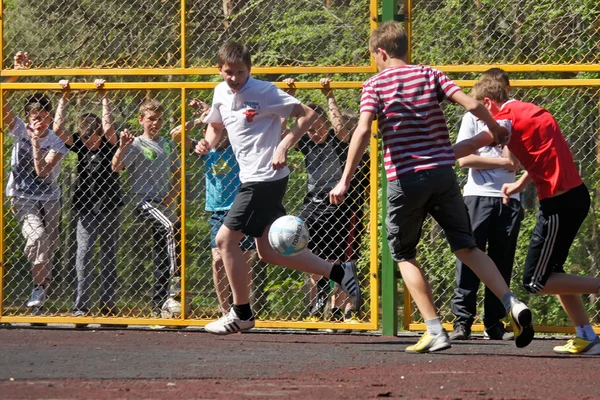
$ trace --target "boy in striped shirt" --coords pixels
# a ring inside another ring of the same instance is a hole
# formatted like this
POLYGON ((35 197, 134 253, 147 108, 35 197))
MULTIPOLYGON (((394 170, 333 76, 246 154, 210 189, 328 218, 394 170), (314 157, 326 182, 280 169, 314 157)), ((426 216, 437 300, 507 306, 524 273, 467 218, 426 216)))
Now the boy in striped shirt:
POLYGON ((330 193, 330 202, 337 204, 343 201, 361 156, 368 145, 372 120, 377 117, 384 148, 384 162, 388 183, 388 214, 386 220, 388 239, 393 258, 398 264, 405 283, 426 323, 427 331, 416 345, 407 347, 406 352, 424 353, 450 348, 450 341, 439 319, 433 300, 431 287, 416 259, 416 250, 425 217, 429 214, 440 224, 456 257, 470 267, 480 279, 502 302, 511 318, 515 332, 517 348, 527 346, 534 336, 531 311, 512 294, 492 260, 477 247, 453 168, 456 159, 449 137, 446 121, 440 103, 447 98, 461 105, 487 125, 498 143, 507 142, 510 132, 497 124, 485 107, 469 97, 443 73, 428 66, 408 65, 405 60, 408 44, 406 32, 397 22, 382 23, 372 34, 368 45, 380 72, 363 84, 359 124, 351 140, 348 158, 341 181, 330 193))

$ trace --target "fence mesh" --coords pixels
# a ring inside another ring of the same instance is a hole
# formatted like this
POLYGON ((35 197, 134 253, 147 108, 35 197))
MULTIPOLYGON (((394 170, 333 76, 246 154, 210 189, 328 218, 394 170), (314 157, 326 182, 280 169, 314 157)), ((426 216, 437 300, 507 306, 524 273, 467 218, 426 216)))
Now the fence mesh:
POLYGON ((598 62, 598 44, 600 40, 600 8, 597 1, 557 2, 553 0, 489 0, 467 1, 435 0, 414 0, 412 10, 412 58, 414 62, 436 65, 491 64, 593 64, 598 62))
MULTIPOLYGON (((181 233, 182 213, 179 195, 169 207, 169 190, 181 184, 179 144, 170 139, 181 120, 181 90, 115 90, 106 93, 107 101, 99 91, 44 92, 54 107, 48 118, 55 115, 52 126, 70 146, 67 154, 55 168, 56 176, 41 178, 35 168, 31 141, 21 121, 39 115, 37 111, 26 115, 23 106, 35 93, 31 91, 7 91, 6 101, 19 119, 5 139, 5 180, 9 186, 5 204, 5 233, 4 316, 86 316, 99 317, 156 318, 178 316, 163 307, 170 297, 180 302, 181 233), (118 147, 108 144, 110 130, 99 123, 111 111, 115 131, 121 133, 126 129, 137 136, 125 152, 123 173, 112 173, 110 167, 118 147), (139 107, 149 99, 159 100, 162 110, 150 107, 141 120, 139 107), (40 284, 45 287, 43 307, 33 302, 40 284), (57 250, 42 251, 53 239, 57 250), (155 140, 147 139, 155 130, 158 136, 155 140), (89 171, 102 177, 93 180, 89 171), (56 236, 50 233, 54 221, 56 236)), ((320 208, 321 198, 338 180, 347 150, 348 133, 357 119, 339 108, 341 126, 331 122, 327 100, 317 90, 303 90, 298 97, 320 101, 321 121, 301 141, 303 147, 290 151, 289 162, 292 172, 284 204, 289 215, 300 215, 307 220, 314 238, 324 235, 333 240, 346 239, 328 256, 329 242, 311 243, 311 248, 327 259, 345 261, 352 259, 358 262, 364 301, 361 310, 350 310, 329 284, 317 286, 304 274, 259 261, 252 240, 242 241, 252 275, 252 304, 260 321, 365 322, 371 321, 368 205, 369 163, 365 160, 354 192, 343 212, 334 207, 320 208), (306 192, 317 181, 321 192, 306 192), (316 209, 306 206, 306 201, 318 204, 316 209), (318 299, 323 307, 314 307, 318 299)), ((231 303, 227 281, 217 250, 211 244, 211 231, 216 233, 239 185, 233 154, 226 142, 218 150, 203 157, 188 153, 186 159, 186 219, 185 289, 187 317, 192 320, 206 320, 218 317, 231 303)), ((59 138, 40 139, 45 158, 53 152, 67 152, 59 138)), ((339 96, 342 106, 358 102, 358 90, 346 90, 339 96)), ((187 131, 188 140, 202 138, 204 125, 197 122, 198 127, 187 131)), ((213 91, 199 90, 188 93, 188 97, 209 100, 213 91)), ((195 108, 188 108, 193 124, 199 117, 195 108)))
MULTIPOLYGON (((592 197, 592 207, 584 224, 580 230, 565 265, 567 271, 578 275, 599 276, 600 262, 600 233, 598 229, 600 221, 600 149, 598 148, 600 127, 600 91, 599 87, 575 88, 531 88, 522 87, 514 89, 514 98, 530 101, 547 109, 554 115, 570 146, 582 177, 589 189, 592 197)), ((436 305, 444 322, 452 323, 455 318, 450 309, 451 301, 455 286, 455 258, 451 252, 440 228, 432 219, 428 218, 425 225, 419 249, 419 257, 432 284, 436 305)), ((521 286, 523 268, 532 230, 535 224, 537 208, 537 196, 534 189, 532 185, 521 195, 521 202, 525 210, 525 218, 522 222, 517 247, 512 277, 511 288, 519 298, 525 298, 533 311, 536 324, 548 326, 571 326, 570 322, 554 296, 529 296, 521 286)), ((458 132, 462 116, 462 108, 446 104, 445 112, 452 132, 458 132)), ((589 314, 595 324, 600 322, 600 306, 597 295, 582 296, 589 314)), ((481 318, 483 314, 483 285, 480 285, 478 296, 478 318, 475 323, 482 323, 481 318)), ((457 169, 461 188, 466 182, 466 170, 457 169)), ((422 323, 423 319, 417 310, 413 307, 412 322, 422 323)))
POLYGON ((254 66, 369 66, 370 60, 366 45, 370 28, 370 1, 360 0, 327 1, 313 0, 268 2, 263 0, 214 0, 210 1, 188 0, 184 11, 180 1, 151 0, 147 1, 136 0, 128 1, 108 0, 99 2, 88 0, 77 1, 53 0, 37 3, 23 0, 5 1, 4 28, 4 66, 10 66, 12 54, 20 50, 26 50, 33 56, 36 68, 167 68, 216 66, 216 52, 224 42, 233 38, 243 38, 255 55, 254 66), (184 12, 185 30, 182 30, 181 12, 184 12), (182 46, 187 50, 185 61, 182 46))

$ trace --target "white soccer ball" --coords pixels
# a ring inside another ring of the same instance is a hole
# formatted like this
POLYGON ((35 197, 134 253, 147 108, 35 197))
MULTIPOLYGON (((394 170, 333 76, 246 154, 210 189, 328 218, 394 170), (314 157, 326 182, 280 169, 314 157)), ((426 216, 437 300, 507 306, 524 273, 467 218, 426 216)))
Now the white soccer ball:
POLYGON ((286 215, 275 220, 270 228, 268 236, 270 244, 276 251, 285 256, 292 256, 300 253, 307 247, 309 240, 309 232, 301 218, 289 215, 286 215))
POLYGON ((181 318, 182 306, 180 302, 172 298, 166 300, 161 309, 161 317, 166 319, 181 318))

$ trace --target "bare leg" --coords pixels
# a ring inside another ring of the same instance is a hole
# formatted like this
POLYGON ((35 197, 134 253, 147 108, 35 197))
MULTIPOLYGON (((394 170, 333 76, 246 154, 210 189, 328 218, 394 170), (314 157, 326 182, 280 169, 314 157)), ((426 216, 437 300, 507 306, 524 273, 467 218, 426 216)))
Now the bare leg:
POLYGON ((229 299, 230 295, 229 284, 221 255, 218 248, 212 248, 212 259, 213 279, 221 312, 228 313, 230 308, 230 301, 229 299))
POLYGON ((233 303, 237 305, 245 304, 249 304, 249 286, 250 284, 248 266, 242 250, 240 249, 239 244, 240 240, 244 237, 244 234, 238 231, 234 231, 222 225, 217 234, 216 239, 217 245, 223 261, 233 296, 233 303))
POLYGON ((589 324, 590 322, 580 295, 574 294, 561 294, 557 296, 560 301, 562 306, 575 326, 581 326, 589 324))
POLYGON ((600 278, 580 276, 563 273, 552 273, 548 279, 543 290, 539 292, 542 294, 555 294, 559 295, 568 294, 595 294, 599 293, 600 287, 600 278))
POLYGON ((458 259, 470 267, 471 269, 479 278, 494 294, 498 299, 502 300, 503 296, 510 291, 504 279, 496 266, 489 256, 476 247, 468 249, 462 249, 454 252, 454 253, 458 259))
POLYGON ((413 259, 405 261, 399 262, 398 265, 405 284, 424 319, 427 320, 434 319, 438 317, 433 300, 432 291, 431 287, 424 274, 419 264, 416 259, 413 259))

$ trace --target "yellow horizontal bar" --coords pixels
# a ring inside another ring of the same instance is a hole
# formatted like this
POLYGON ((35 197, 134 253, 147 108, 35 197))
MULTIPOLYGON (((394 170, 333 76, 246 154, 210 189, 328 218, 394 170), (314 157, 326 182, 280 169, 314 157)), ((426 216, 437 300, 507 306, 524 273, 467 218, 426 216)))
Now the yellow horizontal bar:
MULTIPOLYGON (((35 69, 19 70, 9 69, 0 71, 0 76, 17 76, 21 77, 30 76, 137 76, 160 75, 217 75, 218 71, 216 67, 208 67, 204 68, 141 68, 119 69, 89 68, 77 68, 35 69)), ((345 73, 373 73, 377 71, 375 66, 315 66, 311 67, 252 67, 252 74, 256 75, 265 74, 322 74, 345 73)))
MULTIPOLYGON (((103 88, 109 90, 120 90, 124 89, 131 90, 162 89, 212 89, 220 82, 150 82, 146 83, 142 82, 107 82, 103 88)), ((61 86, 57 83, 0 83, 0 88, 8 90, 62 90, 61 86)), ((358 89, 362 87, 362 82, 331 82, 330 87, 334 89, 358 89)), ((323 86, 318 82, 298 82, 293 86, 299 89, 319 89, 323 86)), ((76 90, 97 90, 93 83, 71 83, 70 88, 76 90)), ((278 87, 285 88, 289 88, 290 86, 281 82, 274 82, 278 87)))
MULTIPOLYGON (((534 326, 535 332, 538 333, 550 333, 571 334, 575 333, 575 327, 539 326, 534 326)), ((410 331, 425 331, 427 326, 423 323, 412 323, 408 325, 410 331)), ((472 331, 479 332, 483 331, 483 324, 474 324, 472 327, 472 331)), ((452 330, 452 324, 443 324, 444 328, 448 330, 452 330)), ((600 326, 595 324, 594 329, 595 332, 600 334, 600 326)))
MULTIPOLYGON (((600 86, 600 79, 542 79, 520 80, 510 80, 511 87, 591 87, 600 86)), ((462 87, 472 87, 478 80, 456 80, 455 83, 462 87)))
POLYGON ((589 64, 484 64, 462 65, 438 65, 433 67, 448 73, 471 72, 483 72, 494 67, 503 69, 508 72, 600 72, 600 63, 591 63, 589 64))
MULTIPOLYGON (((61 324, 95 324, 118 325, 154 325, 177 326, 204 326, 213 320, 199 319, 168 319, 146 318, 129 318, 123 317, 117 318, 95 317, 49 316, 45 317, 39 316, 4 316, 0 318, 0 323, 13 323, 17 324, 34 323, 61 324)), ((285 329, 336 329, 340 330, 347 329, 365 331, 378 329, 376 325, 370 322, 360 323, 305 322, 303 321, 256 321, 256 328, 285 329)))

